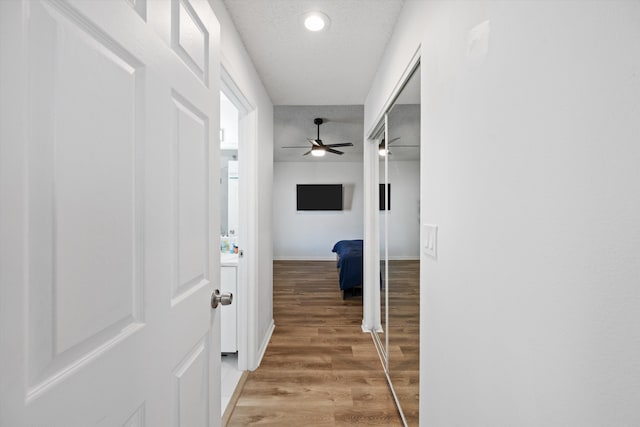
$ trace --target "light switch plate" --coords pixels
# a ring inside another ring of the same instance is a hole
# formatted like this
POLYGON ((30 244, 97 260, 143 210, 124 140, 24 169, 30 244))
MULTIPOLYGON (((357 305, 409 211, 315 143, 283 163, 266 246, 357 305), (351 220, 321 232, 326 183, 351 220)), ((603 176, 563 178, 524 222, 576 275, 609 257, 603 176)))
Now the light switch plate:
POLYGON ((423 250, 425 254, 434 258, 435 260, 437 257, 437 234, 438 226, 433 224, 423 224, 422 228, 423 234, 423 250))

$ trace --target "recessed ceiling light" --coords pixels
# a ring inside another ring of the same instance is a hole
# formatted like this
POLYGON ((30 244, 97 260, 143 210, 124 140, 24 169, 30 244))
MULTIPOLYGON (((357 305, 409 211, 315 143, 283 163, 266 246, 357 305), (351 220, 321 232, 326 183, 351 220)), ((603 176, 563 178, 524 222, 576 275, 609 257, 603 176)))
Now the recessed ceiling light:
POLYGON ((306 28, 310 31, 314 31, 315 32, 320 31, 327 28, 329 24, 330 20, 329 20, 328 16, 321 12, 309 12, 304 17, 304 24, 306 28))

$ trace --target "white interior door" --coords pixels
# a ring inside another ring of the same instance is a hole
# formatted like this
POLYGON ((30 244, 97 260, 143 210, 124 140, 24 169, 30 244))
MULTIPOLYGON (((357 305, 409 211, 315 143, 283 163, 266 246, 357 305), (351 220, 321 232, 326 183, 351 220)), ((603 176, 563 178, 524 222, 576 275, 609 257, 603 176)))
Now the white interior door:
POLYGON ((219 377, 220 348, 219 311, 210 308, 210 294, 219 284, 219 255, 210 242, 216 242, 219 228, 218 197, 217 139, 219 123, 219 25, 205 0, 0 1, 0 113, 0 281, 0 426, 219 426, 220 402, 219 377))

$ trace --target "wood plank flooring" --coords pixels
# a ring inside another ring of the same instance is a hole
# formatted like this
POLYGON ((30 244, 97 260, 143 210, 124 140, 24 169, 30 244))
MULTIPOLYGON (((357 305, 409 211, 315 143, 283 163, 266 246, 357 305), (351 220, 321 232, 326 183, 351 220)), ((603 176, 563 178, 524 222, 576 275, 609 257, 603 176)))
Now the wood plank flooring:
POLYGON ((230 420, 228 426, 266 425, 277 426, 332 426, 365 425, 402 426, 380 362, 370 335, 361 331, 362 313, 362 296, 343 300, 338 284, 338 274, 335 262, 301 261, 275 261, 274 266, 274 317, 276 328, 261 365, 256 371, 250 373, 230 420))
POLYGON ((389 317, 389 374, 409 427, 419 426, 419 323, 420 309, 419 260, 394 260, 389 262, 389 304, 390 308, 389 317))

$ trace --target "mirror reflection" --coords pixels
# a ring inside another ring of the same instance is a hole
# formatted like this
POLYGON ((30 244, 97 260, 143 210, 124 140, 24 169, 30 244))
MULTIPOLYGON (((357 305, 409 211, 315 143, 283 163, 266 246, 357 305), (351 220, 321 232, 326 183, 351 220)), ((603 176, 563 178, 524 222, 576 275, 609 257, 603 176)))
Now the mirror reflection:
POLYGON ((384 345, 384 354, 386 358, 386 368, 391 385, 395 391, 404 421, 410 426, 417 426, 419 414, 419 319, 420 297, 419 287, 420 267, 419 239, 420 233, 420 69, 418 66, 385 116, 385 136, 379 141, 380 215, 380 258, 383 287, 381 298, 381 316, 384 332, 378 336, 384 345))
POLYGON ((220 141, 221 219, 221 253, 232 253, 237 245, 239 222, 239 164, 238 159, 239 111, 227 97, 221 92, 221 118, 220 141))
MULTIPOLYGON (((387 181, 387 164, 384 160, 384 157, 380 157, 379 168, 379 175, 380 179, 379 186, 379 209, 380 213, 379 224, 380 260, 380 276, 381 284, 380 291, 381 293, 380 298, 381 320, 383 327, 382 331, 378 333, 380 343, 381 343, 384 356, 385 369, 388 370, 388 334, 386 334, 388 321, 387 314, 387 288, 388 275, 387 272, 387 228, 388 228, 386 207, 389 203, 385 189, 387 181)), ((381 146, 386 136, 386 131, 384 128, 380 141, 381 146)))

